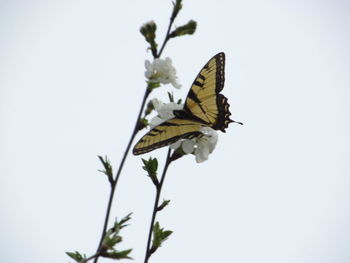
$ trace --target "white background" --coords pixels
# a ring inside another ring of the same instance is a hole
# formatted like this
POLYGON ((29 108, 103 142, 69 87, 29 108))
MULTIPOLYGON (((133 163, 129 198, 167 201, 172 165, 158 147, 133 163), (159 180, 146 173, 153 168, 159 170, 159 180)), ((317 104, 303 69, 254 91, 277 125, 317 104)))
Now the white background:
MULTIPOLYGON (((171 40, 163 54, 172 58, 183 87, 178 91, 169 86, 157 90, 151 97, 165 98, 166 91, 174 91, 176 98, 184 98, 195 76, 209 58, 221 51, 226 53, 226 84, 223 92, 229 99, 233 119, 244 122, 244 126, 231 124, 226 134, 220 133, 219 142, 208 162, 196 164, 193 156, 187 156, 171 164, 161 198, 171 199, 171 205, 157 217, 163 227, 174 230, 173 234, 152 258, 151 262, 223 262, 350 263, 350 194, 350 139, 350 98, 349 5, 348 1, 291 1, 199 1, 184 1, 184 7, 175 24, 179 26, 191 19, 198 21, 198 29, 195 35, 171 40)), ((171 1, 13 1, 2 0, 0 7, 0 262, 72 262, 63 252, 77 250, 88 255, 95 251, 100 235, 109 191, 107 179, 96 170, 101 168, 96 155, 107 155, 117 169, 133 127, 145 87, 144 60, 152 57, 138 28, 145 22, 153 19, 158 25, 157 40, 162 42, 172 8, 171 1)), ((133 248, 134 262, 142 262, 154 196, 154 188, 142 169, 140 157, 129 155, 118 186, 112 218, 134 212, 131 225, 122 232, 125 239, 120 248, 133 248)), ((166 148, 142 157, 156 156, 163 160, 166 148)))

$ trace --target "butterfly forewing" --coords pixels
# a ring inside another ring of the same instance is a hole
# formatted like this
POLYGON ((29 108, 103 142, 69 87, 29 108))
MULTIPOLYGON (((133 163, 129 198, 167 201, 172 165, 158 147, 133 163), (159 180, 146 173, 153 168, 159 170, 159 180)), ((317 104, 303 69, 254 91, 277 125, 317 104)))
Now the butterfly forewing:
POLYGON ((143 136, 135 146, 133 150, 133 154, 136 155, 145 153, 161 147, 169 145, 173 143, 182 138, 193 138, 201 135, 200 128, 204 125, 196 121, 174 118, 164 122, 150 130, 147 134, 143 136))
POLYGON ((205 122, 209 126, 215 129, 219 129, 224 131, 230 121, 229 117, 230 113, 229 114, 227 99, 219 99, 218 94, 223 88, 225 79, 224 75, 225 59, 224 53, 219 53, 211 59, 208 62, 199 73, 194 81, 186 99, 185 105, 185 109, 205 122))

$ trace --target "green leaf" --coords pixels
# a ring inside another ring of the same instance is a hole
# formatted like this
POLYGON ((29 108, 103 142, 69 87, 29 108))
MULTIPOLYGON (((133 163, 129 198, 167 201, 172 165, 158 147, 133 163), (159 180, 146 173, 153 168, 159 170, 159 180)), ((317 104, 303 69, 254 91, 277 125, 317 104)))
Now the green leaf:
POLYGON ((149 115, 154 109, 154 106, 152 100, 150 100, 147 105, 146 109, 145 110, 145 116, 149 115))
POLYGON ((83 260, 87 257, 81 255, 78 251, 74 251, 76 252, 65 252, 67 255, 73 259, 78 262, 83 260))
POLYGON ((167 230, 163 232, 162 235, 162 241, 164 241, 174 232, 170 230, 167 230))
POLYGON ((144 36, 146 41, 150 44, 150 48, 154 57, 157 53, 157 44, 155 41, 157 25, 152 21, 145 23, 140 29, 141 34, 144 36))
POLYGON ((113 235, 109 235, 104 238, 103 245, 106 249, 112 249, 116 244, 121 242, 122 241, 122 237, 118 235, 114 234, 115 235, 111 234, 113 235))
POLYGON ((155 158, 151 160, 150 161, 150 169, 151 173, 156 173, 157 171, 158 166, 158 162, 156 158, 155 158))
POLYGON ((168 92, 169 101, 172 102, 174 102, 174 98, 173 93, 168 92))
POLYGON ((158 162, 156 158, 151 158, 150 156, 149 160, 143 159, 142 157, 142 161, 144 165, 142 168, 146 171, 147 171, 148 175, 151 179, 155 186, 158 187, 159 183, 158 181, 157 174, 158 162))
POLYGON ((160 227, 159 222, 157 222, 154 224, 153 231, 153 237, 151 250, 151 254, 155 252, 162 244, 173 232, 174 231, 168 230, 164 230, 164 229, 160 227))
POLYGON ((159 223, 160 222, 156 222, 153 229, 153 236, 152 245, 153 247, 157 247, 158 248, 161 244, 161 229, 159 223))
POLYGON ((144 165, 142 168, 150 174, 152 174, 156 175, 158 166, 158 162, 156 158, 154 158, 150 157, 149 160, 146 160, 142 158, 142 161, 144 165))
POLYGON ((132 250, 133 249, 126 249, 128 250, 118 251, 114 251, 104 254, 103 256, 108 258, 117 259, 132 259, 132 258, 128 256, 132 250))
POLYGON ((182 8, 182 0, 176 0, 175 3, 173 1, 173 9, 171 17, 171 20, 174 20, 178 14, 179 12, 182 8))
POLYGON ((110 183, 114 182, 113 181, 113 170, 111 165, 106 155, 104 159, 102 156, 98 156, 99 159, 103 165, 104 169, 105 170, 98 170, 98 171, 103 173, 107 176, 110 183))
POLYGON ((171 32, 170 37, 172 38, 185 35, 191 35, 195 32, 197 25, 197 24, 194 20, 190 20, 188 23, 182 26, 178 27, 173 31, 171 32))
POLYGON ((119 235, 120 230, 125 227, 129 225, 127 224, 126 224, 131 218, 132 213, 129 213, 128 215, 123 218, 119 221, 116 218, 114 225, 107 231, 105 236, 103 240, 102 251, 104 252, 103 255, 107 253, 116 252, 115 247, 118 243, 122 242, 123 238, 119 235))
POLYGON ((160 211, 170 203, 170 200, 163 200, 162 204, 157 208, 157 211, 160 211))
POLYGON ((146 23, 140 28, 140 33, 144 36, 147 42, 151 44, 154 40, 155 39, 155 35, 157 27, 157 26, 154 21, 150 21, 146 23))
POLYGON ((122 218, 118 223, 116 219, 117 224, 119 227, 119 229, 121 229, 129 225, 124 223, 128 222, 131 218, 132 213, 129 213, 128 215, 123 218, 122 218))

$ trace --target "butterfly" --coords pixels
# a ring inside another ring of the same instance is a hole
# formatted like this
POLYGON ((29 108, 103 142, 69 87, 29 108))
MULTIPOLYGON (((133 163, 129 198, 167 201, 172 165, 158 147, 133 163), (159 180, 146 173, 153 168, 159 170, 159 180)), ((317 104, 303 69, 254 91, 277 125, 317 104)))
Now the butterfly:
POLYGON ((200 71, 193 83, 189 91, 182 110, 174 110, 173 113, 175 117, 165 121, 152 129, 141 138, 136 144, 133 149, 133 155, 143 154, 162 147, 167 146, 181 139, 190 139, 202 136, 201 127, 207 127, 224 132, 230 122, 236 122, 230 119, 229 105, 225 96, 220 93, 224 87, 225 77, 225 55, 222 51, 210 59, 200 71))

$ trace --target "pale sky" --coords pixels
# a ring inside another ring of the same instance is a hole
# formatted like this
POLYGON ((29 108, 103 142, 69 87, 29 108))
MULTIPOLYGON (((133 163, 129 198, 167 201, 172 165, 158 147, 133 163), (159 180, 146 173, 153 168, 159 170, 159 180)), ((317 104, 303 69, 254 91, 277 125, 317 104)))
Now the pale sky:
MULTIPOLYGON (((161 197, 172 201, 158 216, 161 226, 175 232, 151 259, 151 263, 208 263, 212 262, 267 263, 350 263, 350 158, 350 74, 350 22, 348 1, 254 0, 183 1, 184 7, 174 25, 180 26, 192 18, 199 23, 196 35, 173 39, 162 54, 171 57, 183 88, 178 91, 167 85, 150 96, 165 99, 167 91, 173 91, 176 98, 184 99, 195 76, 209 58, 222 50, 226 55, 226 83, 223 93, 229 101, 233 119, 244 122, 244 126, 231 125, 225 134, 220 132, 218 146, 207 162, 198 165, 192 156, 186 156, 170 166, 161 197)), ((163 40, 172 6, 171 0, 131 1, 39 1, 2 0, 0 4, 0 215, 0 262, 19 262, 52 263, 73 262, 63 252, 77 250, 90 256, 95 251, 102 227, 109 190, 107 179, 96 170, 102 169, 96 155, 108 155, 116 171, 131 133, 145 88, 144 61, 152 57, 138 28, 144 23, 153 19, 158 25, 158 42, 163 40)), ((131 225, 123 230, 124 241, 119 249, 133 248, 133 261, 142 263, 155 192, 142 167, 141 159, 130 154, 121 175, 111 219, 133 212, 131 225)), ((158 157, 162 168, 166 152, 166 148, 142 156, 158 157)), ((100 263, 113 261, 101 259, 100 263)))

